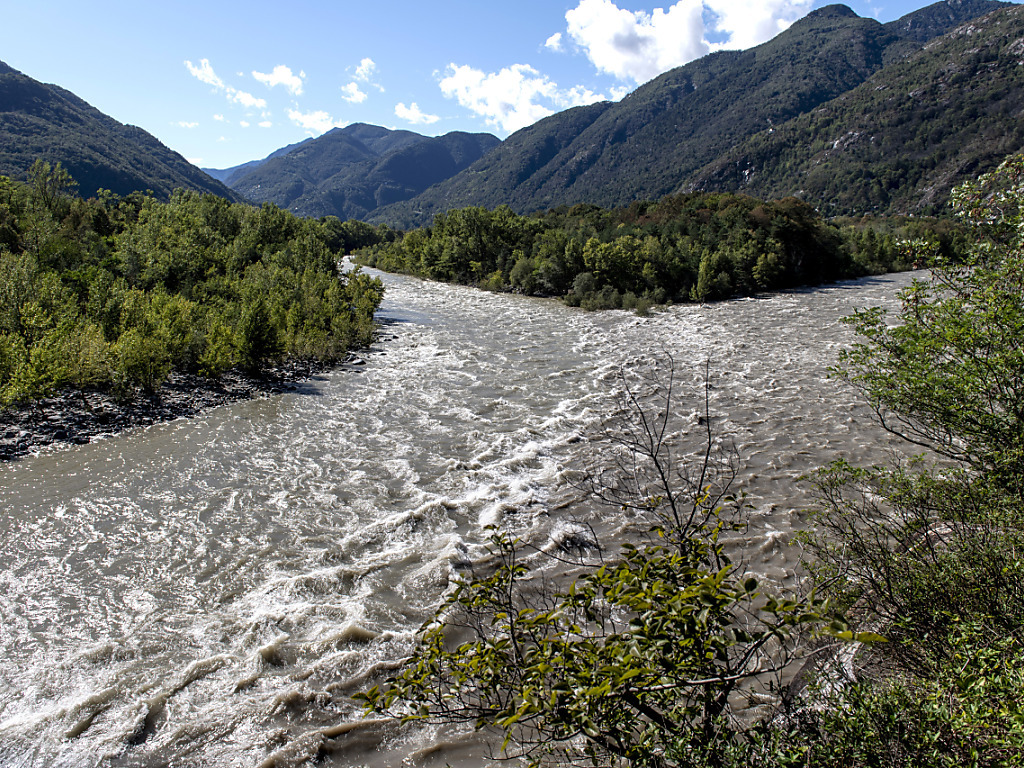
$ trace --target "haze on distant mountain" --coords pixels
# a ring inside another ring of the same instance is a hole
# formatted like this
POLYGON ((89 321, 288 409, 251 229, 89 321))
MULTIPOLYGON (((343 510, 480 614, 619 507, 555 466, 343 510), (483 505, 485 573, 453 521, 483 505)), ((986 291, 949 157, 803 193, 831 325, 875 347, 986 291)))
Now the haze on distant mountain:
POLYGON ((60 162, 77 183, 82 196, 94 196, 99 189, 107 189, 119 195, 150 189, 158 198, 166 199, 176 187, 212 193, 239 202, 241 197, 223 184, 204 173, 141 128, 122 124, 60 87, 41 83, 0 62, 0 174, 22 180, 35 161, 40 158, 53 164, 60 162))
POLYGON ((221 178, 240 194, 255 202, 269 201, 300 215, 317 217, 333 214, 342 219, 363 218, 382 206, 409 199, 468 167, 501 142, 498 138, 489 134, 450 133, 439 137, 426 137, 410 131, 394 130, 362 124, 333 129, 323 135, 277 151, 263 160, 224 170, 210 170, 211 175, 221 178))

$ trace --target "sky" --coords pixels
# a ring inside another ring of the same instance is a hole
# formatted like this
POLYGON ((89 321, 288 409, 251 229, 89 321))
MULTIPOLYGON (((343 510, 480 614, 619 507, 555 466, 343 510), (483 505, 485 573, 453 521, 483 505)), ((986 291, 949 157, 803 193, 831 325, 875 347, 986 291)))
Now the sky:
MULTIPOLYGON (((279 148, 357 121, 434 136, 452 131, 489 132, 502 138, 555 112, 600 100, 617 100, 655 76, 715 50, 747 48, 767 40, 810 11, 828 4, 821 0, 680 0, 674 3, 619 0, 381 0, 199 1, 110 0, 0 0, 0 60, 30 77, 65 88, 120 122, 140 126, 199 167, 226 168, 264 157, 279 148)), ((926 0, 850 0, 847 4, 860 15, 886 22, 929 4, 926 0)))

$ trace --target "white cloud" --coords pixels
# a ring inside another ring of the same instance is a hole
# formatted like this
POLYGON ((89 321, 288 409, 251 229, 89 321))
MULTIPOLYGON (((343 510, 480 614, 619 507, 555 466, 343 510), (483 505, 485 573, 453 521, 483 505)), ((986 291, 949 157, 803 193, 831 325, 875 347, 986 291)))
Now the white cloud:
POLYGON ((188 129, 192 129, 198 127, 200 123, 196 122, 179 121, 177 124, 180 127, 188 129))
POLYGON ((455 99, 463 106, 483 117, 488 124, 506 132, 512 132, 554 113, 555 109, 582 105, 606 98, 580 86, 566 91, 558 88, 557 84, 528 65, 516 64, 495 73, 486 73, 468 66, 450 64, 439 86, 446 97, 455 99))
POLYGON ((293 109, 288 112, 289 118, 297 125, 303 128, 311 136, 318 136, 333 128, 346 126, 348 124, 344 121, 336 121, 325 111, 317 111, 309 113, 303 113, 293 109))
POLYGON ((367 97, 367 94, 361 90, 356 82, 352 82, 347 85, 342 87, 343 97, 345 100, 351 103, 361 103, 365 101, 367 97))
POLYGON ((565 13, 568 33, 597 69, 625 81, 644 82, 672 68, 683 65, 713 50, 747 48, 769 40, 811 9, 812 0, 679 0, 667 9, 657 8, 651 13, 622 9, 612 0, 580 0, 577 6, 565 13))
POLYGON ((714 26, 717 33, 725 35, 725 42, 712 46, 716 48, 744 49, 757 45, 768 40, 787 28, 795 21, 811 10, 812 0, 704 0, 704 4, 714 15, 714 26))
POLYGON ((192 75, 201 81, 219 90, 227 88, 224 83, 214 72, 208 59, 202 59, 198 66, 187 60, 184 63, 192 75))
POLYGON ((562 37, 562 33, 555 33, 548 38, 545 42, 545 47, 555 51, 561 51, 562 47, 561 43, 562 37))
POLYGON ((413 102, 408 107, 403 103, 398 103, 394 109, 396 116, 412 124, 427 125, 437 122, 440 118, 439 116, 422 112, 417 103, 413 102))
POLYGON ((303 94, 303 80, 305 73, 301 72, 297 75, 292 72, 290 68, 284 65, 276 65, 271 73, 262 73, 255 71, 252 72, 252 76, 269 87, 273 87, 279 85, 283 86, 295 96, 303 94))
POLYGON ((456 98, 459 104, 484 117, 487 123, 509 132, 517 130, 553 113, 553 110, 537 103, 536 99, 543 97, 550 98, 556 89, 555 84, 530 66, 517 64, 489 74, 471 67, 451 64, 448 68, 446 77, 439 82, 445 97, 456 98))
POLYGON ((196 157, 188 158, 187 156, 186 160, 191 164, 197 167, 203 167, 203 158, 196 157))
POLYGON ((258 124, 260 128, 269 128, 273 127, 273 123, 270 121, 262 121, 258 124))
POLYGON ((250 94, 227 85, 215 74, 208 59, 202 59, 199 67, 186 60, 185 64, 191 74, 201 81, 212 86, 217 90, 223 92, 230 100, 240 104, 247 108, 254 108, 265 109, 267 105, 264 99, 255 97, 250 94))
POLYGON ((220 114, 215 114, 213 117, 214 120, 218 122, 227 122, 225 116, 220 114))
POLYGON ((642 83, 669 69, 700 57, 709 51, 709 46, 704 39, 703 0, 680 0, 666 11, 658 7, 652 14, 621 9, 611 0, 581 0, 577 7, 565 13, 569 35, 580 46, 597 69, 621 79, 642 83))
POLYGON ((242 128, 246 128, 250 127, 250 123, 247 121, 245 121, 244 120, 239 122, 239 124, 242 128))
POLYGON ((355 78, 360 81, 369 82, 377 70, 377 66, 373 60, 367 57, 362 59, 355 71, 355 78))
POLYGON ((267 105, 266 99, 258 98, 249 93, 229 88, 228 93, 230 99, 248 108, 252 108, 265 109, 267 105))
POLYGON ((566 108, 590 104, 608 99, 602 94, 596 93, 582 86, 575 86, 567 91, 559 92, 554 96, 554 102, 561 107, 566 108))

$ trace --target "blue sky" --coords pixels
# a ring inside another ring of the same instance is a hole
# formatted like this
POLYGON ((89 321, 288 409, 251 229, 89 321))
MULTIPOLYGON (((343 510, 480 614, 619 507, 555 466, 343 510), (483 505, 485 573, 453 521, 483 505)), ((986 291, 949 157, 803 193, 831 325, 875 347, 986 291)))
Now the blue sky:
MULTIPOLYGON (((36 79, 64 87, 121 122, 140 126, 199 166, 222 168, 264 157, 272 151, 337 126, 361 122, 437 135, 456 130, 493 133, 502 137, 560 109, 597 100, 619 98, 661 72, 719 48, 746 48, 769 38, 812 9, 828 4, 819 0, 680 0, 674 3, 619 0, 444 0, 409 2, 390 0, 292 0, 288 2, 217 0, 164 2, 112 0, 0 0, 0 60, 36 79)), ((923 0, 860 0, 848 3, 858 14, 885 22, 928 4, 923 0)))

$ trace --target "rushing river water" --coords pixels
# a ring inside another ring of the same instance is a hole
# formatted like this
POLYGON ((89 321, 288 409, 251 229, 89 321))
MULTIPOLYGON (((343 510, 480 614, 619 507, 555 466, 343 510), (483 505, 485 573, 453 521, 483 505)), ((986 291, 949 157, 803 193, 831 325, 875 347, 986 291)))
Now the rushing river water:
POLYGON ((0 466, 0 767, 299 765, 317 756, 328 765, 475 765, 480 761, 473 740, 391 728, 344 728, 358 717, 349 697, 368 677, 408 651, 416 629, 436 608, 454 570, 481 554, 486 526, 498 523, 541 542, 578 520, 596 521, 607 536, 617 532, 614 510, 598 509, 561 480, 588 447, 585 439, 607 408, 617 369, 640 357, 671 355, 679 371, 698 371, 710 357, 713 383, 711 408, 743 461, 739 484, 750 492, 754 511, 747 543, 753 568, 782 582, 792 578, 800 560, 791 535, 805 523, 799 475, 842 454, 855 462, 881 459, 884 441, 852 394, 825 371, 852 336, 837 320, 860 306, 891 303, 907 275, 701 307, 681 306, 643 319, 622 312, 586 313, 552 301, 500 295, 388 275, 382 339, 361 365, 342 368, 289 392, 0 466))

